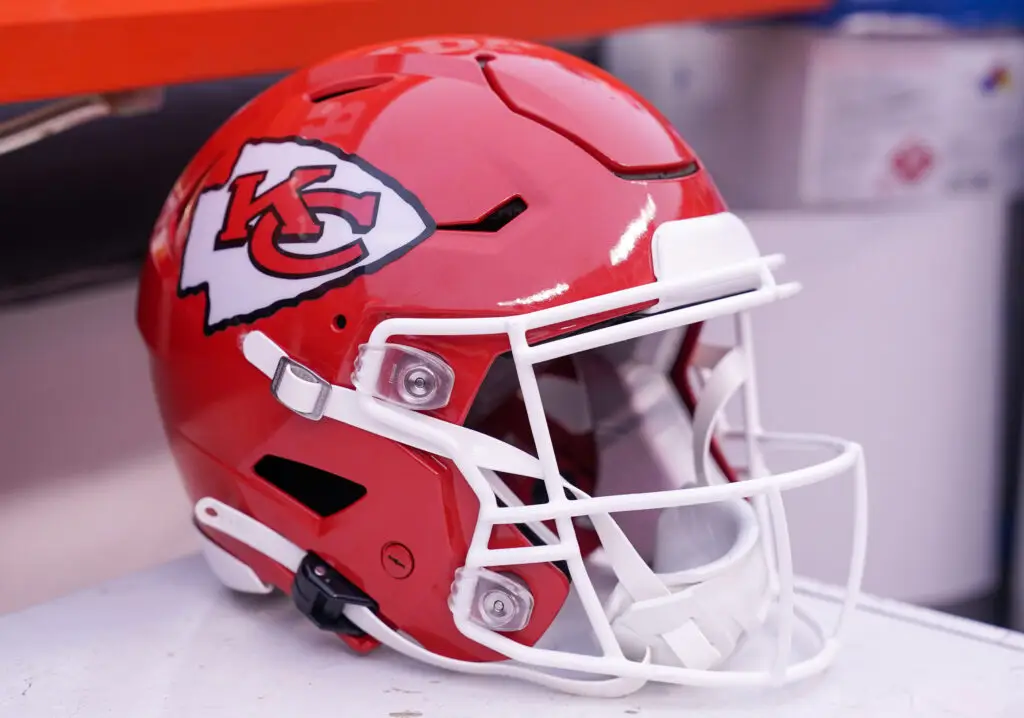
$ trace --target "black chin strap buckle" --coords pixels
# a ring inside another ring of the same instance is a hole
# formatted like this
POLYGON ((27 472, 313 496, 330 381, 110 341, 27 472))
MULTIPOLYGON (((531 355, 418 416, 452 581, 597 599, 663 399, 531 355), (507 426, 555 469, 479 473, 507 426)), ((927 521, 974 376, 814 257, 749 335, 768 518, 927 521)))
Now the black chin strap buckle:
POLYGON ((378 607, 375 601, 354 585, 316 554, 308 551, 295 574, 292 589, 292 599, 299 610, 322 630, 361 638, 365 633, 343 614, 346 605, 357 605, 376 611, 378 607))

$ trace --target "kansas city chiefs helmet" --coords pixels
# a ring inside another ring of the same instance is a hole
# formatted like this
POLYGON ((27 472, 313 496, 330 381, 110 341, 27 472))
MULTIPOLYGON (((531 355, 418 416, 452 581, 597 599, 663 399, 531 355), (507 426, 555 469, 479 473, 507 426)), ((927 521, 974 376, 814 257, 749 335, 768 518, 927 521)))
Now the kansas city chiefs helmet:
POLYGON ((730 212, 698 157, 656 109, 616 78, 570 55, 532 43, 495 37, 426 37, 347 52, 287 76, 239 110, 200 149, 175 184, 154 228, 141 280, 137 320, 150 354, 154 389, 209 567, 228 588, 251 593, 284 593, 317 627, 340 636, 351 652, 394 651, 446 670, 521 678, 571 693, 624 695, 651 681, 703 686, 783 684, 821 671, 836 654, 838 635, 800 612, 783 493, 837 476, 852 480, 853 545, 844 617, 855 604, 863 568, 865 491, 862 449, 844 438, 768 432, 760 423, 752 354, 751 311, 794 295, 799 287, 775 279, 782 258, 762 255, 745 223, 730 212), (808 463, 773 472, 771 450, 812 449, 808 463), (719 346, 701 340, 711 319, 733 326, 733 340, 719 346), (751 665, 742 655, 764 633, 773 649, 751 665))

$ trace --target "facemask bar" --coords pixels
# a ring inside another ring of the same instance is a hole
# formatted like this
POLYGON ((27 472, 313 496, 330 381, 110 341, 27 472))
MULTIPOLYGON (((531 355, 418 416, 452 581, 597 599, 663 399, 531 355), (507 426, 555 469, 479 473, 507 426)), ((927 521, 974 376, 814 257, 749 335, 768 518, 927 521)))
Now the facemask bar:
MULTIPOLYGON (((794 618, 802 614, 795 609, 793 591, 793 570, 788 539, 788 529, 782 504, 779 477, 771 477, 762 471, 756 479, 765 484, 756 491, 750 483, 694 489, 685 489, 675 492, 673 505, 705 503, 718 499, 710 493, 700 498, 700 493, 709 489, 721 489, 720 497, 729 489, 740 495, 752 494, 768 501, 767 513, 774 531, 764 533, 783 539, 775 547, 774 553, 780 557, 779 569, 781 581, 774 581, 783 588, 778 598, 781 619, 775 665, 770 675, 719 673, 666 666, 645 665, 641 674, 674 682, 682 682, 700 685, 734 685, 759 682, 761 678, 767 682, 782 682, 799 678, 821 670, 831 661, 835 646, 821 635, 823 651, 810 660, 791 667, 787 664, 792 641, 794 618)), ((615 660, 615 670, 608 671, 609 665, 601 666, 601 659, 594 660, 593 672, 602 673, 601 668, 615 675, 631 675, 625 664, 630 661, 617 652, 618 646, 596 596, 587 598, 593 587, 577 551, 559 557, 567 561, 578 591, 584 588, 580 593, 591 624, 605 654, 604 660, 615 660), (601 639, 602 628, 608 636, 607 643, 601 639)), ((510 516, 513 510, 504 508, 497 510, 494 523, 509 523, 529 514, 531 509, 555 519, 560 534, 562 545, 570 544, 575 550, 575 536, 569 523, 571 516, 591 513, 585 505, 589 499, 581 497, 571 503, 558 492, 560 499, 543 506, 523 507, 517 516, 510 516)), ((465 622, 460 626, 468 636, 516 659, 516 653, 523 653, 521 660, 551 667, 583 669, 588 658, 576 657, 570 662, 556 660, 559 656, 541 656, 538 650, 517 646, 511 651, 507 642, 490 640, 489 636, 475 625, 465 622)), ((531 364, 524 362, 519 365, 523 393, 528 412, 531 404, 535 404, 535 413, 531 418, 539 453, 548 448, 548 461, 554 463, 553 451, 548 440, 544 416, 531 364)), ((627 497, 638 500, 634 505, 648 507, 665 505, 666 491, 659 494, 627 497), (663 500, 656 503, 643 500, 652 498, 663 500)), ((754 434, 750 449, 752 466, 763 465, 756 442, 759 437, 754 434)), ((851 607, 860 581, 858 572, 854 570, 849 586, 851 607)), ((526 350, 524 335, 520 335, 517 342, 513 336, 513 356, 526 350)), ((837 459, 856 459, 855 452, 840 451, 837 459)), ((609 508, 626 497, 608 497, 609 508)), ((482 556, 477 560, 482 567, 488 565, 487 559, 482 556)), ((856 549, 854 562, 859 565, 861 551, 856 549)), ((823 470, 813 481, 833 473, 823 470)), ((746 395, 753 394, 756 388, 750 386, 746 395)), ((489 522, 483 536, 490 536, 489 522)), ((770 523, 762 518, 762 523, 766 528, 770 523)), ((756 405, 748 402, 747 406, 756 409, 756 405)), ((810 618, 805 620, 811 625, 815 625, 810 618)), ((545 466, 547 476, 550 469, 545 466)), ((773 543, 768 536, 766 542, 773 543)))
MULTIPOLYGON (((611 681, 563 679, 525 667, 469 668, 437 656, 427 662, 469 672, 513 673, 526 679, 579 693, 608 695, 653 680, 701 686, 758 685, 795 680, 816 673, 829 663, 837 645, 833 638, 816 657, 772 672, 722 672, 650 664, 648 656, 624 656, 598 600, 582 560, 571 520, 585 515, 618 529, 609 512, 673 507, 767 496, 768 514, 775 514, 776 534, 786 534, 786 525, 772 505, 781 501, 781 492, 853 470, 857 488, 854 507, 857 517, 847 600, 835 634, 841 631, 858 595, 866 541, 866 491, 860 446, 830 437, 771 434, 759 430, 752 381, 747 381, 745 412, 753 419, 741 434, 749 443, 752 471, 758 464, 758 444, 793 440, 832 449, 835 457, 784 474, 752 476, 743 482, 649 493, 598 497, 581 496, 570 502, 561 489, 574 489, 559 477, 533 367, 539 362, 725 315, 741 315, 752 308, 796 293, 797 285, 776 285, 770 270, 782 261, 778 256, 743 262, 679 280, 666 280, 523 315, 480 319, 395 318, 381 322, 370 337, 368 347, 383 347, 392 336, 507 334, 539 454, 538 458, 472 430, 381 401, 374 394, 332 385, 308 371, 280 371, 295 363, 266 336, 257 331, 244 336, 242 345, 246 358, 268 377, 282 376, 274 396, 300 415, 317 406, 317 418, 325 416, 452 459, 481 502, 478 521, 462 576, 468 585, 453 596, 453 612, 462 633, 516 661, 536 666, 583 671, 599 676, 619 676, 611 681), (524 646, 470 621, 475 577, 486 567, 565 560, 579 587, 590 587, 587 612, 605 656, 583 656, 524 646), (676 307, 701 297, 704 302, 532 346, 527 342, 527 331, 656 300, 676 307), (545 480, 551 502, 541 505, 500 507, 481 467, 545 480), (486 548, 494 525, 541 522, 554 519, 560 536, 558 544, 508 549, 486 548), (750 290, 714 300, 714 287, 749 277, 750 290)), ((365 386, 375 386, 374 361, 385 352, 365 351, 361 369, 365 386)), ((376 637, 409 655, 431 654, 391 635, 376 637)), ((789 653, 784 634, 779 658, 789 653)))
MULTIPOLYGON (((761 527, 763 558, 768 569, 771 592, 779 596, 779 607, 782 620, 779 629, 776 660, 773 673, 776 680, 783 680, 792 641, 795 598, 793 594, 794 584, 794 572, 787 517, 780 490, 776 488, 765 495, 751 498, 761 527)), ((744 312, 735 316, 735 330, 747 365, 745 369, 746 380, 743 385, 741 396, 744 418, 748 479, 758 479, 771 475, 756 440, 765 434, 762 426, 755 367, 753 330, 750 315, 744 312)))
MULTIPOLYGON (((751 476, 746 482, 645 494, 593 498, 581 496, 572 502, 565 496, 545 418, 534 369, 537 363, 730 313, 739 317, 740 344, 752 349, 750 326, 745 310, 795 293, 796 285, 776 286, 768 270, 779 259, 768 259, 717 272, 679 284, 660 282, 516 317, 499 319, 391 319, 380 323, 369 343, 385 342, 394 335, 454 335, 507 333, 540 460, 540 479, 545 481, 550 502, 537 506, 498 507, 492 490, 476 465, 452 442, 449 454, 480 498, 481 510, 466 569, 547 561, 566 560, 605 657, 574 656, 567 664, 562 653, 522 646, 468 621, 471 606, 454 602, 458 625, 466 635, 513 659, 542 666, 590 671, 600 675, 636 676, 699 685, 755 684, 793 680, 816 672, 829 662, 836 646, 830 641, 816 658, 787 668, 795 610, 788 530, 780 492, 854 469, 858 485, 855 510, 858 516, 846 606, 840 624, 840 630, 858 595, 866 535, 864 488, 860 447, 848 442, 820 437, 792 437, 834 449, 836 457, 777 477, 767 474, 757 442, 791 438, 765 433, 760 427, 754 378, 744 384, 745 437, 751 476), (770 566, 778 565, 781 576, 773 576, 783 613, 776 664, 772 673, 721 673, 642 663, 623 656, 584 567, 572 525, 572 517, 626 510, 689 505, 754 496, 765 531, 770 566), (527 330, 640 303, 653 297, 683 296, 695 284, 734 276, 755 269, 764 281, 760 289, 533 346, 527 342, 527 330), (525 523, 554 519, 560 538, 558 545, 505 549, 486 549, 493 525, 504 523, 525 523)), ((364 408, 384 421, 413 430, 408 416, 369 402, 364 408)))
MULTIPOLYGON (((541 477, 539 461, 500 442, 473 445, 476 432, 381 402, 372 396, 317 380, 305 385, 296 374, 289 380, 276 398, 300 414, 313 403, 323 403, 324 416, 370 430, 451 458, 478 495, 481 508, 464 577, 473 581, 473 568, 558 560, 568 555, 565 545, 493 550, 485 548, 493 526, 500 523, 529 523, 559 516, 591 515, 595 524, 614 511, 691 505, 762 495, 776 487, 779 491, 819 481, 853 468, 857 489, 855 504, 856 523, 853 558, 845 605, 834 636, 839 636, 854 606, 859 589, 866 541, 866 487, 860 447, 831 437, 763 434, 761 441, 801 442, 833 448, 837 455, 821 463, 776 476, 767 476, 733 484, 641 494, 578 499, 553 508, 549 505, 500 508, 482 473, 488 447, 500 457, 497 470, 510 471, 503 463, 520 467, 509 472, 541 477)), ((779 678, 766 672, 730 673, 649 664, 647 655, 639 661, 613 656, 598 657, 574 655, 525 647, 469 622, 469 603, 455 603, 454 614, 463 633, 521 663, 587 672, 617 678, 588 680, 565 678, 518 665, 465 663, 434 654, 391 630, 365 610, 355 606, 345 614, 384 644, 427 663, 465 672, 514 676, 574 693, 606 696, 627 694, 649 679, 697 686, 764 685, 777 682, 779 678)), ((246 358, 268 378, 274 377, 278 367, 293 361, 267 337, 257 330, 244 337, 243 348, 246 358)), ((818 673, 830 663, 838 644, 819 633, 824 649, 813 658, 787 668, 783 680, 792 681, 818 673)), ((260 531, 236 531, 240 526, 223 526, 231 536, 281 562, 279 553, 260 538, 269 529, 257 523, 260 531)), ((475 585, 466 585, 463 597, 475 593, 475 585)), ((816 627, 815 621, 803 618, 808 625, 816 627)))

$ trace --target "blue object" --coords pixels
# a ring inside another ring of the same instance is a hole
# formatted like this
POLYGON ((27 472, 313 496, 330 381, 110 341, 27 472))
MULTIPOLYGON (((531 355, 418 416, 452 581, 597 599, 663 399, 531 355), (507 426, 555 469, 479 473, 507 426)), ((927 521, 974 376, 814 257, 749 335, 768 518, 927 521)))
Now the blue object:
POLYGON ((870 13, 875 14, 914 15, 938 20, 955 29, 999 29, 1024 28, 1024 0, 834 0, 829 9, 800 18, 815 24, 832 25, 850 15, 870 13))

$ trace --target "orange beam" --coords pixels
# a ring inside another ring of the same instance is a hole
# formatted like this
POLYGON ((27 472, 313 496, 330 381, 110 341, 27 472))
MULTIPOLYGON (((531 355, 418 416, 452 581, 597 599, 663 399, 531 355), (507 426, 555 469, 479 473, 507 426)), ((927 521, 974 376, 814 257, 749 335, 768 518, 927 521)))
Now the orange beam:
POLYGON ((825 0, 521 0, 221 0, 0 0, 0 103, 220 78, 290 69, 357 45, 431 33, 487 33, 541 40, 595 35, 624 27, 664 21, 725 19, 822 7, 825 0))

